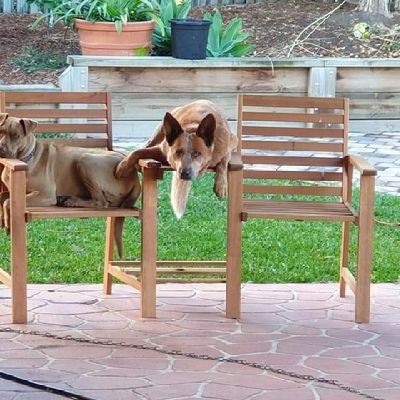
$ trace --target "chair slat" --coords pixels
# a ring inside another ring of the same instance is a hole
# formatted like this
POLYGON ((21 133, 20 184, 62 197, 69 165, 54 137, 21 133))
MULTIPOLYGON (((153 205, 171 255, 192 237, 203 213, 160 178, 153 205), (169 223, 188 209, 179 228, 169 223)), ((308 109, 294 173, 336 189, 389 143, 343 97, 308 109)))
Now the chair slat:
POLYGON ((275 107, 289 107, 308 108, 331 109, 340 109, 344 108, 344 101, 340 98, 330 98, 299 96, 271 96, 249 95, 245 95, 242 102, 243 106, 275 107))
POLYGON ((39 104, 52 104, 56 103, 63 104, 103 104, 107 102, 107 92, 8 92, 6 96, 7 103, 39 104))
POLYGON ((266 218, 289 219, 298 219, 305 220, 309 219, 316 220, 347 221, 354 221, 356 217, 352 213, 343 203, 321 202, 278 201, 271 201, 267 200, 259 201, 254 200, 250 201, 245 200, 243 204, 243 211, 250 217, 266 218))
POLYGON ((75 218, 98 217, 124 217, 126 216, 139 217, 139 210, 122 208, 103 208, 105 209, 97 208, 75 208, 59 207, 56 206, 52 207, 32 207, 26 208, 30 219, 41 219, 64 218, 75 218))
POLYGON ((284 136, 308 138, 343 138, 343 129, 321 128, 312 128, 290 127, 281 127, 259 126, 252 126, 242 125, 242 136, 246 135, 265 136, 284 136))
POLYGON ((332 181, 341 182, 344 174, 337 172, 332 172, 310 171, 266 171, 250 170, 246 170, 242 173, 244 178, 255 179, 271 179, 294 180, 319 181, 332 181))
POLYGON ((241 157, 244 164, 262 164, 296 166, 310 166, 333 167, 342 167, 343 165, 344 159, 340 157, 315 157, 281 156, 277 156, 251 155, 245 154, 241 157))
POLYGON ((108 144, 108 139, 104 138, 105 139, 90 139, 86 138, 78 139, 69 139, 71 138, 63 139, 59 138, 55 139, 40 139, 40 141, 45 142, 55 142, 62 145, 78 147, 90 148, 94 147, 95 148, 106 148, 108 144))
POLYGON ((337 202, 319 201, 312 200, 312 201, 287 200, 283 200, 263 199, 261 200, 257 199, 245 199, 244 203, 247 207, 258 208, 256 207, 262 208, 267 205, 268 209, 274 208, 279 209, 283 208, 288 209, 298 210, 300 213, 300 210, 306 210, 313 209, 324 210, 332 212, 342 212, 344 209, 348 211, 350 209, 342 203, 337 202))
POLYGON ((12 116, 20 118, 33 118, 31 119, 40 118, 57 118, 74 118, 72 119, 81 118, 107 118, 107 109, 58 109, 60 108, 44 109, 40 108, 36 109, 18 108, 18 109, 7 107, 6 111, 12 116))
POLYGON ((342 196, 342 187, 326 186, 284 186, 262 185, 252 185, 244 184, 243 187, 243 193, 266 194, 275 194, 298 195, 323 196, 342 196))
POLYGON ((262 150, 285 151, 305 151, 328 152, 343 152, 343 143, 326 143, 310 141, 311 142, 280 141, 272 141, 246 140, 242 140, 242 148, 245 149, 262 150))
POLYGON ((71 124, 73 123, 68 124, 60 123, 61 124, 53 123, 55 124, 49 123, 42 123, 44 124, 39 124, 36 130, 36 133, 107 133, 108 126, 102 123, 96 124, 71 124))
POLYGON ((344 124, 344 116, 336 114, 305 113, 294 113, 272 112, 248 112, 244 111, 242 117, 243 122, 250 121, 269 121, 292 122, 317 123, 344 124))

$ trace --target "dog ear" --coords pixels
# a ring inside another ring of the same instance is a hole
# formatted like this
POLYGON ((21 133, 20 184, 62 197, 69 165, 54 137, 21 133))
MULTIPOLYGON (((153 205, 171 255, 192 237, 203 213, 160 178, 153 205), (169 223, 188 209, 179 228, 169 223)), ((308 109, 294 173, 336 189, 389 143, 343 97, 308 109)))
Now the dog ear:
POLYGON ((36 128, 38 124, 38 122, 30 119, 25 118, 23 118, 19 121, 22 126, 23 126, 26 136, 28 133, 32 133, 36 128))
POLYGON ((169 146, 172 146, 173 144, 180 134, 184 133, 183 132, 182 128, 178 121, 169 113, 167 112, 164 117, 163 124, 163 128, 165 133, 165 137, 169 146))
POLYGON ((7 119, 8 119, 9 115, 8 113, 0 113, 0 125, 3 125, 7 119))
POLYGON ((210 147, 213 143, 214 139, 214 135, 216 127, 216 120, 213 114, 210 113, 202 120, 197 129, 196 134, 196 135, 200 137, 204 140, 207 147, 210 147))

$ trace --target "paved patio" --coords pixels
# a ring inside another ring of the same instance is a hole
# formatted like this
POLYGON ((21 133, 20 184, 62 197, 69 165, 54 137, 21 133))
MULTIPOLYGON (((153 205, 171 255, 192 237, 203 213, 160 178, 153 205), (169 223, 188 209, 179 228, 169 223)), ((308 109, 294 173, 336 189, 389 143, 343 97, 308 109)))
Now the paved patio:
MULTIPOLYGON (((26 325, 10 325, 9 289, 0 287, 0 328, 24 329, 93 339, 126 342, 125 346, 92 344, 10 332, 0 332, 0 370, 33 381, 99 400, 151 399, 270 400, 354 400, 368 398, 400 400, 400 284, 374 284, 371 323, 359 325, 353 323, 354 296, 350 294, 344 300, 337 297, 337 284, 244 284, 242 318, 238 321, 226 319, 223 312, 225 288, 222 284, 167 284, 158 286, 158 319, 146 320, 139 317, 139 298, 137 292, 123 285, 116 285, 112 296, 103 296, 101 285, 29 285, 30 324, 26 325), (284 370, 275 372, 219 360, 206 360, 128 347, 133 344, 157 346, 162 349, 244 360, 284 370), (284 371, 336 380, 341 386, 285 375, 284 371), (351 387, 359 393, 349 392, 345 387, 351 387)), ((0 379, 0 400, 56 400, 64 397, 0 379)))

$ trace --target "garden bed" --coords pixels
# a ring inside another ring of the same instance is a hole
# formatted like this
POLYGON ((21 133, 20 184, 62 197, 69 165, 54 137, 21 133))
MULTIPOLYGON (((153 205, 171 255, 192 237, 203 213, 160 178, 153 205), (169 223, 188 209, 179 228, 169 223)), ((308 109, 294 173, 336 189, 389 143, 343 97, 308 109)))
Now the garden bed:
MULTIPOLYGON (((282 0, 263 2, 251 5, 219 6, 224 22, 236 16, 243 18, 244 28, 254 34, 251 41, 256 47, 253 56, 285 57, 289 55, 294 56, 323 57, 400 57, 400 14, 396 12, 391 20, 380 17, 356 12, 353 4, 345 4, 335 11, 339 3, 307 0, 282 0), (356 22, 367 22, 371 27, 371 40, 361 40, 353 37, 353 27, 356 22), (310 25, 333 10, 335 10, 320 26, 310 25), (296 40, 300 33, 309 26, 309 28, 296 40)), ((0 23, 2 27, 2 57, 0 61, 0 84, 45 83, 57 83, 58 77, 65 67, 64 63, 67 55, 80 53, 76 34, 70 31, 66 31, 60 26, 50 29, 43 25, 37 30, 31 26, 36 17, 27 15, 0 14, 0 23)), ((205 7, 192 9, 192 16, 203 16, 205 7)))

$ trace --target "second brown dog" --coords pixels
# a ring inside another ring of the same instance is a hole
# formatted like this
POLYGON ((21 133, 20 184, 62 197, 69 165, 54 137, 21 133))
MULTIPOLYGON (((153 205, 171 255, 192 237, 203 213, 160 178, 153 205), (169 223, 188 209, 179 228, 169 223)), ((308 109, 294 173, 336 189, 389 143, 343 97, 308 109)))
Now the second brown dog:
MULTIPOLYGON (((12 117, 5 113, 0 113, 0 157, 24 161, 28 165, 27 176, 27 192, 26 201, 27 207, 42 206, 89 207, 118 207, 133 208, 135 202, 140 194, 140 183, 136 171, 132 170, 129 179, 116 179, 114 175, 115 168, 124 157, 121 153, 112 151, 65 146, 36 140, 34 133, 38 122, 29 119, 12 117)), ((0 224, 9 230, 10 206, 8 196, 1 196, 0 224)), ((115 229, 114 233, 119 255, 122 255, 122 231, 123 217, 116 219, 115 229)), ((9 172, 5 168, 0 179, 9 188, 9 172)))

